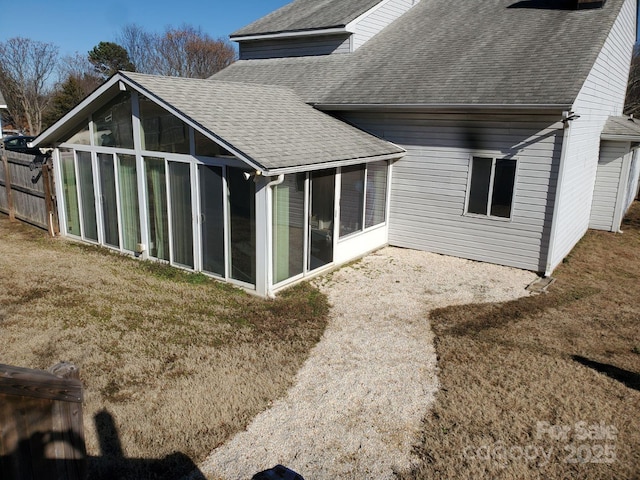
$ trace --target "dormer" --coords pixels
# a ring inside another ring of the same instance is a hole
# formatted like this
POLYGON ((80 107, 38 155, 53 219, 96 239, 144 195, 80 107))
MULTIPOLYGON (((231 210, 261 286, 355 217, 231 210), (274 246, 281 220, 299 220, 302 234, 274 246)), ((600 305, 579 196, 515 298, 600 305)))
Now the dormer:
POLYGON ((286 57, 313 56, 352 53, 419 2, 419 0, 296 0, 291 3, 233 33, 230 38, 239 43, 239 56, 240 60, 286 57))

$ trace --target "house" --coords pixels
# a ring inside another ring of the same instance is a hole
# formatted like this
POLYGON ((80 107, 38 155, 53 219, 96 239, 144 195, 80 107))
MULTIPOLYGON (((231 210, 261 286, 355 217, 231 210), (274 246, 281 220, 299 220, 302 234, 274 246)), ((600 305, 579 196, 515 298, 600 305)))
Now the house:
POLYGON ((455 3, 444 0, 297 0, 231 35, 239 44, 239 61, 207 80, 167 78, 120 72, 34 141, 39 147, 53 146, 61 224, 66 235, 220 277, 264 295, 388 244, 518 267, 549 275, 590 227, 615 231, 637 189, 639 125, 622 112, 636 27, 636 0, 472 0, 455 3))

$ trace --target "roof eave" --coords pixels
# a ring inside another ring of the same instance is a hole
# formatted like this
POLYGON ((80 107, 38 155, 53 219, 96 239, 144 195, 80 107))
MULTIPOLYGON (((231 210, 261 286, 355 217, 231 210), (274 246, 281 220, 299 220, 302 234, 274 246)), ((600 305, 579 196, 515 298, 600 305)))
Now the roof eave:
POLYGON ((352 34, 355 30, 350 26, 335 26, 331 27, 305 30, 296 30, 260 33, 244 35, 231 35, 230 39, 235 42, 258 40, 283 39, 295 37, 305 37, 342 34, 352 34))
POLYGON ((348 104, 344 103, 313 103, 312 105, 319 110, 324 111, 359 111, 412 112, 449 113, 478 112, 504 112, 505 110, 511 113, 525 112, 529 113, 533 112, 540 113, 556 113, 571 110, 572 104, 444 104, 410 103, 396 104, 352 103, 348 104))
POLYGON ((354 165, 373 162, 399 159, 405 156, 407 152, 401 148, 402 151, 394 153, 365 157, 358 157, 347 159, 343 159, 319 163, 277 168, 265 170, 262 173, 263 176, 276 176, 282 174, 288 174, 306 172, 338 167, 354 165))
POLYGON ((634 142, 640 142, 640 134, 605 134, 603 133, 600 138, 603 140, 611 141, 634 142))

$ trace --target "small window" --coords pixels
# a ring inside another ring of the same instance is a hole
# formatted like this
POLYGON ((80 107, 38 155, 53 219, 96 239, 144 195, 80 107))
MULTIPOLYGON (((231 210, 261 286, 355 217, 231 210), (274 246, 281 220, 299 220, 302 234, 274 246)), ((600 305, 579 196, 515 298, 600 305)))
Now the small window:
POLYGON ((507 218, 511 217, 512 206, 516 169, 516 161, 511 159, 500 159, 485 157, 472 157, 471 176, 467 207, 467 213, 489 216, 507 218))

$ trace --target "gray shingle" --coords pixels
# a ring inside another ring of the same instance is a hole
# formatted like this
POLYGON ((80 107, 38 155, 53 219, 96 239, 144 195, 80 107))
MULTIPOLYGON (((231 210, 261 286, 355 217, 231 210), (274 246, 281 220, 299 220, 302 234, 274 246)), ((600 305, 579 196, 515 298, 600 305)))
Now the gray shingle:
POLYGON ((602 9, 570 10, 563 1, 469 0, 454 2, 447 0, 423 0, 354 53, 328 56, 239 61, 212 77, 221 80, 288 86, 295 89, 306 102, 337 104, 571 104, 575 99, 603 44, 625 0, 608 0, 602 9))
POLYGON ((608 119, 603 129, 602 135, 605 137, 610 136, 616 137, 618 136, 623 137, 640 138, 640 121, 632 117, 624 116, 610 116, 608 119))
POLYGON ((284 32, 285 31, 294 31, 311 30, 345 26, 357 17, 382 1, 383 0, 298 0, 286 5, 264 17, 233 33, 230 37, 284 32))
POLYGON ((154 76, 135 73, 124 72, 120 73, 145 91, 155 96, 198 124, 205 130, 223 139, 267 171, 318 164, 357 160, 366 161, 378 156, 403 155, 403 149, 348 125, 307 105, 291 90, 284 88, 207 80, 154 76))

